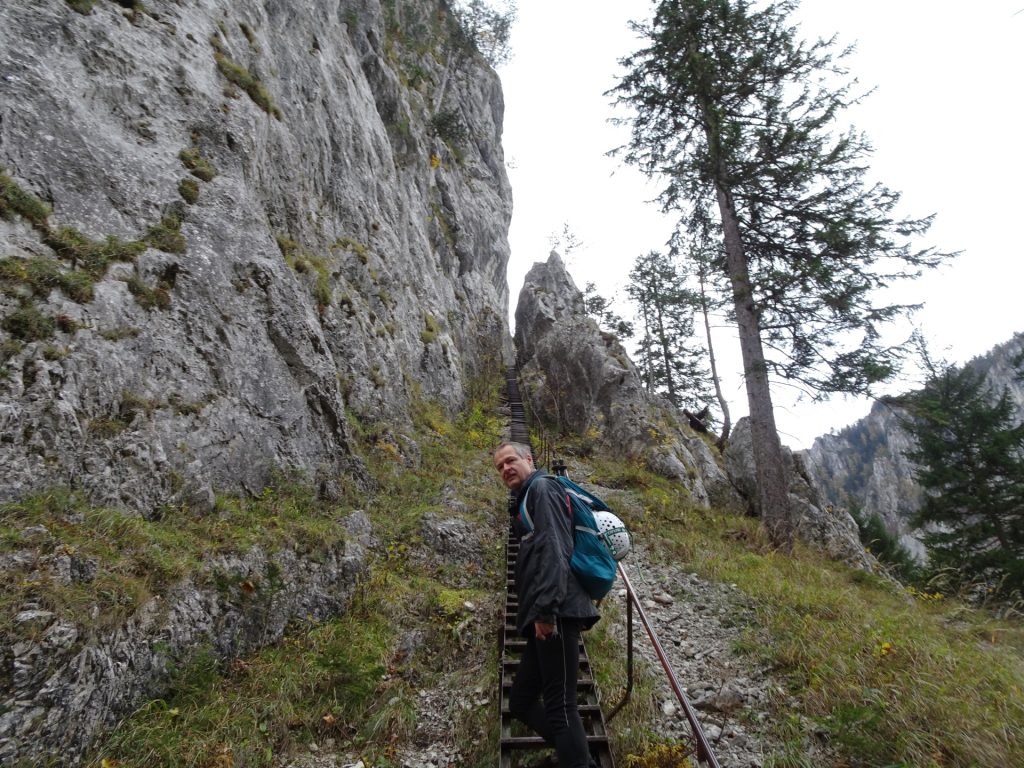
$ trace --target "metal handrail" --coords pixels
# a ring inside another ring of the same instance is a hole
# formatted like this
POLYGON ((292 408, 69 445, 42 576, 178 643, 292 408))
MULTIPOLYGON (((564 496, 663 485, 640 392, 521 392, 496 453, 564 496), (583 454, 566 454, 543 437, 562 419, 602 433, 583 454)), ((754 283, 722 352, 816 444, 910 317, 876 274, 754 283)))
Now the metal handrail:
POLYGON ((672 688, 688 720, 696 745, 696 755, 698 760, 714 768, 721 768, 702 729, 694 711, 683 691, 668 661, 666 654, 641 605, 621 561, 617 567, 626 589, 627 603, 627 684, 622 700, 609 712, 604 721, 609 723, 627 702, 633 689, 633 609, 634 605, 672 688))

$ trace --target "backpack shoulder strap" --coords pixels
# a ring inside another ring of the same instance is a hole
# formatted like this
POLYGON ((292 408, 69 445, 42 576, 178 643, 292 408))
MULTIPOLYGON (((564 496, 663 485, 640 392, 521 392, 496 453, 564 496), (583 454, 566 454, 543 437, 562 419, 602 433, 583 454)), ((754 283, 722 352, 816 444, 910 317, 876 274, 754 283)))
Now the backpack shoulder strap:
MULTIPOLYGON (((559 477, 547 474, 543 474, 536 477, 527 487, 520 502, 519 511, 522 520, 530 532, 534 531, 534 526, 527 504, 529 493, 534 483, 545 479, 549 479, 555 481, 565 491, 564 485, 559 477)), ((568 496, 566 494, 567 512, 572 518, 572 506, 568 496)))

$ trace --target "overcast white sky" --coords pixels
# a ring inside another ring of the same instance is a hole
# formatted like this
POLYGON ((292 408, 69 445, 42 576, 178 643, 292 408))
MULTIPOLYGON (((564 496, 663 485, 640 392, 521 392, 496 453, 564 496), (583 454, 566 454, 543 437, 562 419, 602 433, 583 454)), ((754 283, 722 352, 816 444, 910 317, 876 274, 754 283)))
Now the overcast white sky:
MULTIPOLYGON (((963 362, 1024 330, 1020 226, 1024 179, 1024 0, 985 0, 968 4, 951 0, 804 0, 798 17, 807 38, 839 34, 839 43, 857 45, 847 64, 863 86, 878 89, 845 120, 867 133, 876 149, 871 162, 873 177, 902 194, 902 213, 913 216, 937 213, 936 222, 921 244, 964 253, 955 262, 907 286, 906 302, 927 304, 915 318, 936 351, 954 362, 963 362)), ((547 260, 551 237, 567 225, 584 246, 567 257, 568 268, 579 288, 592 280, 602 295, 615 299, 619 313, 628 313, 622 289, 635 257, 650 250, 663 248, 673 226, 650 201, 659 188, 605 153, 626 141, 629 133, 606 122, 614 113, 604 92, 615 84, 619 59, 641 47, 626 23, 649 15, 651 0, 518 0, 518 21, 513 31, 514 59, 500 70, 506 101, 504 145, 514 197, 509 280, 512 313, 525 275, 534 262, 547 260)), ((796 449, 809 447, 815 437, 865 416, 871 404, 839 397, 817 406, 777 386, 773 393, 782 441, 796 449)), ((723 328, 715 342, 720 355, 733 358, 723 378, 734 420, 747 412, 735 339, 723 328)))

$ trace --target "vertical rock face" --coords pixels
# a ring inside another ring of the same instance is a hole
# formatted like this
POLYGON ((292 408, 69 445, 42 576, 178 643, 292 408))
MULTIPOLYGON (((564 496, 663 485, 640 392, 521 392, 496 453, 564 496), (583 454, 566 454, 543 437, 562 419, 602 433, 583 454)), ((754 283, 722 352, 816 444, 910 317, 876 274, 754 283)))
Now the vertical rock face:
POLYGON ((456 49, 445 4, 439 0, 262 2, 244 0, 148 1, 143 11, 100 2, 41 1, 0 6, 0 409, 0 501, 60 483, 87 489, 93 501, 146 513, 164 503, 208 503, 215 489, 258 490, 274 467, 297 468, 312 476, 351 469, 347 414, 400 424, 415 393, 459 407, 468 378, 499 361, 507 331, 507 231, 512 203, 500 142, 503 103, 498 78, 476 53, 456 49))
MULTIPOLYGON (((923 502, 923 491, 914 478, 918 467, 907 455, 915 448, 912 436, 901 424, 901 415, 885 404, 875 404, 867 417, 837 433, 818 437, 806 455, 810 473, 831 504, 859 509, 865 517, 876 515, 912 554, 923 560, 925 554, 924 547, 910 521, 923 502)), ((985 374, 989 386, 998 394, 1006 390, 1017 408, 1017 421, 1024 420, 1024 382, 1017 379, 1012 361, 1024 348, 1024 336, 1019 336, 966 364, 985 374)))
POLYGON ((538 419, 562 431, 602 443, 621 455, 643 459, 653 470, 684 484, 698 503, 739 508, 742 503, 707 443, 683 425, 678 412, 663 400, 646 392, 634 365, 620 343, 611 335, 601 331, 595 321, 586 315, 582 295, 569 276, 558 254, 553 251, 546 263, 538 263, 528 272, 517 303, 515 341, 523 393, 538 419))

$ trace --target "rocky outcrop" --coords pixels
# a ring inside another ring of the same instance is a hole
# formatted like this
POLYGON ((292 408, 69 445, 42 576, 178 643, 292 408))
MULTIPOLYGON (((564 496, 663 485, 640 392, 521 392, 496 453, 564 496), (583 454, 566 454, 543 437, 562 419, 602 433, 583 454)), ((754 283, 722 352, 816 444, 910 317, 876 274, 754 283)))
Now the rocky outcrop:
MULTIPOLYGON (((688 426, 677 409, 644 389, 637 370, 616 337, 601 331, 595 321, 586 315, 583 299, 556 252, 544 263, 536 263, 527 275, 517 305, 515 338, 523 394, 538 422, 550 425, 555 431, 594 441, 620 455, 643 460, 653 471, 683 484, 698 503, 757 514, 753 456, 748 419, 742 419, 735 427, 723 457, 688 426)), ((791 484, 790 498, 797 521, 799 537, 858 567, 872 567, 859 541, 856 524, 845 511, 833 508, 822 500, 802 459, 785 450, 791 484)))
MULTIPOLYGON (((280 640, 289 622, 296 620, 321 620, 344 611, 359 577, 364 572, 371 531, 368 519, 359 511, 339 523, 347 530, 344 544, 321 553, 315 562, 286 549, 270 554, 258 548, 243 554, 212 557, 204 571, 141 606, 127 623, 108 631, 86 634, 77 625, 36 606, 24 606, 14 623, 35 630, 3 651, 4 685, 0 725, 0 764, 43 764, 47 759, 74 766, 92 740, 146 701, 159 696, 173 667, 188 661, 199 648, 208 648, 217 658, 231 658, 280 640)), ((38 566, 50 571, 59 570, 56 562, 38 566)), ((54 572, 35 574, 40 579, 54 578, 54 572)))
POLYGON ((215 490, 260 490, 273 469, 298 470, 317 480, 360 471, 351 446, 348 417, 402 423, 414 395, 437 399, 453 410, 462 404, 467 381, 507 354, 507 233, 512 201, 500 144, 503 103, 498 78, 479 55, 455 48, 447 5, 439 0, 403 1, 400 14, 379 1, 262 3, 249 0, 149 1, 131 8, 113 2, 42 0, 0 5, 0 412, 0 502, 56 483, 85 490, 94 502, 145 514, 165 503, 209 506, 215 490))
MULTIPOLYGON (((803 456, 783 446, 783 456, 790 485, 789 500, 797 537, 822 549, 834 558, 863 569, 874 570, 874 562, 866 553, 860 541, 857 525, 845 508, 830 504, 822 496, 803 456)), ((726 468, 730 479, 749 502, 752 512, 757 514, 756 503, 757 498, 755 465, 749 418, 743 417, 735 425, 724 453, 726 468)))
POLYGON ((527 275, 517 303, 515 341, 523 395, 538 422, 551 425, 558 432, 582 437, 613 449, 620 455, 643 460, 652 470, 682 483, 699 504, 739 508, 741 502, 708 444, 685 425, 678 411, 662 399, 645 392, 636 369, 616 337, 601 331, 596 322, 585 314, 582 295, 566 271, 559 255, 553 251, 546 263, 536 263, 527 275))
MULTIPOLYGON (((925 550, 917 531, 910 522, 923 502, 923 491, 914 478, 918 466, 907 457, 914 448, 913 438, 902 423, 906 416, 885 403, 876 403, 865 418, 837 433, 819 437, 805 455, 810 475, 830 504, 858 510, 865 517, 878 516, 907 550, 920 559, 925 558, 925 550)), ((966 363, 985 375, 987 382, 995 393, 1006 391, 1017 407, 1017 419, 1024 421, 1024 383, 1016 377, 1012 361, 1024 348, 1024 336, 1019 336, 985 354, 966 363)))

